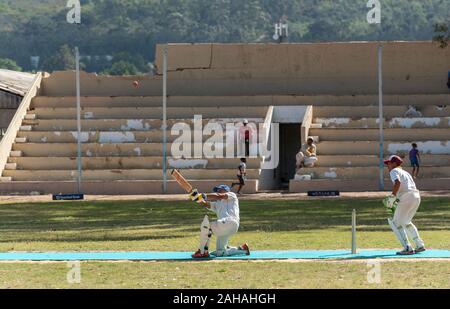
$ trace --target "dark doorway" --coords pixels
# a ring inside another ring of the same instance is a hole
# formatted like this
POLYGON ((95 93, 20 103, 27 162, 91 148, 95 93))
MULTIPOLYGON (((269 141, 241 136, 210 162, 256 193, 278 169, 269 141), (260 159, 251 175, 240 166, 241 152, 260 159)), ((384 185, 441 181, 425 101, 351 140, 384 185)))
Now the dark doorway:
POLYGON ((279 166, 280 178, 282 189, 288 188, 289 184, 289 180, 293 179, 295 175, 296 162, 295 158, 301 147, 301 124, 280 124, 279 129, 280 137, 279 142, 280 149, 279 160, 279 166))

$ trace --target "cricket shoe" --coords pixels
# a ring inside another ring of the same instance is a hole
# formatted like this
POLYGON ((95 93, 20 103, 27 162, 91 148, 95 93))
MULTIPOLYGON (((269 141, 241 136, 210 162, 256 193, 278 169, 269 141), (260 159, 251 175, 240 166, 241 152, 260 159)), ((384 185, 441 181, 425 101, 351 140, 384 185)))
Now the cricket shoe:
POLYGON ((203 254, 201 253, 200 249, 195 252, 195 253, 190 256, 193 258, 199 258, 197 259, 205 258, 209 258, 210 256, 208 250, 205 250, 203 254))
POLYGON ((238 248, 241 250, 242 250, 246 251, 246 255, 250 255, 250 250, 247 243, 244 243, 243 245, 238 248))
POLYGON ((416 252, 414 253, 420 253, 426 251, 426 248, 424 247, 420 247, 418 249, 417 247, 414 251, 416 252))
POLYGON ((407 247, 407 248, 403 250, 396 253, 398 255, 414 255, 415 253, 415 252, 411 247, 407 247))

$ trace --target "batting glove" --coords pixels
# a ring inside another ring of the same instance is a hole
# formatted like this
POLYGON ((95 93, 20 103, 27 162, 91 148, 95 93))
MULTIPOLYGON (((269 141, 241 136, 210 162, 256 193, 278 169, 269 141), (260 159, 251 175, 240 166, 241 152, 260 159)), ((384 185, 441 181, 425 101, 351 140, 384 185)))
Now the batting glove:
POLYGON ((197 189, 193 189, 189 194, 188 196, 190 200, 195 201, 199 194, 199 193, 197 189))
POLYGON ((395 212, 399 199, 398 201, 397 197, 391 194, 383 199, 382 202, 383 204, 389 212, 393 213, 395 212))
POLYGON ((200 203, 204 201, 206 201, 207 197, 206 194, 202 193, 199 193, 197 189, 195 189, 189 194, 189 198, 193 201, 200 203))
POLYGON ((206 202, 207 198, 207 197, 205 193, 201 193, 200 195, 199 193, 198 199, 195 201, 198 203, 206 202))

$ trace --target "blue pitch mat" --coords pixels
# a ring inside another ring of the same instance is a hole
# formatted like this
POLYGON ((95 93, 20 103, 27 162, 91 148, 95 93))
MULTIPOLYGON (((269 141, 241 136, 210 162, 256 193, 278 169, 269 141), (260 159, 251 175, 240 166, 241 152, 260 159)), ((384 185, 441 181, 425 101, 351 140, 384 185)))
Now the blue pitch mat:
MULTIPOLYGON (((383 259, 396 258, 404 258, 408 259, 421 258, 450 258, 450 250, 430 250, 417 254, 409 256, 397 256, 395 250, 359 250, 357 254, 353 255, 347 250, 289 250, 285 251, 253 251, 250 256, 241 256, 213 258, 210 259, 245 260, 264 260, 273 259, 277 260, 290 259, 317 259, 322 260, 331 259, 335 260, 354 259, 370 259, 379 258, 383 259)), ((191 257, 191 252, 48 252, 44 253, 16 252, 0 253, 0 261, 85 261, 100 260, 104 261, 111 260, 136 260, 140 261, 169 260, 193 260, 191 257)))

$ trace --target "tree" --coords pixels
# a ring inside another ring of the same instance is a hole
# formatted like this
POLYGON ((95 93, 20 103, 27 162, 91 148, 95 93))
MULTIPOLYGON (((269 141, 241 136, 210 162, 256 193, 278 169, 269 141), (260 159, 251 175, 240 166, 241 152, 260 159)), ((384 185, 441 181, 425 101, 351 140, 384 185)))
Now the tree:
POLYGON ((131 54, 127 52, 121 52, 119 53, 113 54, 113 59, 114 63, 119 62, 121 61, 130 63, 134 65, 138 71, 139 72, 143 73, 144 72, 148 72, 149 68, 148 64, 142 56, 138 54, 131 54))
POLYGON ((56 54, 46 59, 43 63, 42 68, 45 70, 50 72, 58 70, 71 70, 75 69, 75 59, 74 50, 67 45, 63 45, 56 54))
POLYGON ((22 71, 22 69, 21 67, 17 65, 15 61, 7 58, 0 58, 0 69, 4 69, 16 71, 22 71))
MULTIPOLYGON (((428 40, 435 35, 433 31, 434 25, 447 21, 450 10, 450 0, 382 0, 382 23, 378 25, 369 25, 366 20, 367 11, 367 0, 356 1, 352 0, 195 0, 82 0, 82 24, 75 27, 66 22, 67 8, 59 4, 62 0, 28 1, 0 1, 8 3, 0 7, 0 42, 9 42, 0 46, 0 57, 14 59, 24 70, 32 70, 30 56, 39 56, 46 69, 50 71, 68 68, 72 69, 72 63, 59 53, 62 45, 67 44, 69 37, 71 46, 78 46, 84 56, 92 56, 94 60, 86 62, 88 72, 101 72, 111 67, 110 61, 104 61, 104 57, 108 55, 114 56, 113 63, 121 60, 132 63, 141 72, 148 72, 147 64, 155 58, 155 44, 170 42, 212 43, 216 42, 233 43, 273 42, 274 24, 285 14, 289 22, 289 42, 306 42, 376 40, 428 40), (131 58, 120 53, 127 53, 131 58)), ((448 32, 438 32, 436 40, 444 45, 448 43, 448 32)))
POLYGON ((116 62, 108 69, 102 72, 102 74, 111 75, 134 75, 138 74, 138 70, 135 65, 129 62, 121 60, 121 61, 116 62))
POLYGON ((449 45, 450 41, 450 30, 449 26, 443 23, 439 24, 435 24, 435 35, 432 40, 438 43, 439 43, 441 48, 445 48, 449 45))

